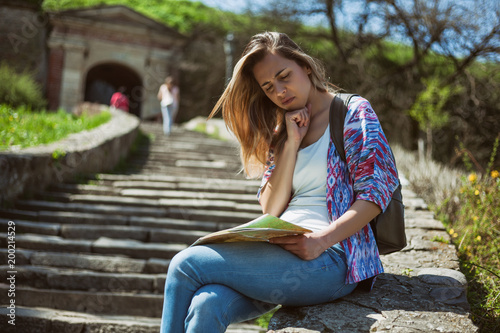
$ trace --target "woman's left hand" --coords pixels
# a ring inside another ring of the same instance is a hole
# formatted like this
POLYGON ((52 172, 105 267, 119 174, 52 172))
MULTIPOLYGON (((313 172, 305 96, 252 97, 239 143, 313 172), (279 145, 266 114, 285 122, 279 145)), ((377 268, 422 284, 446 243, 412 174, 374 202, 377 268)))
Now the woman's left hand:
POLYGON ((280 246, 284 249, 296 255, 304 260, 312 260, 320 256, 324 251, 331 246, 317 233, 309 233, 307 234, 294 236, 276 237, 269 240, 270 244, 275 244, 280 246))

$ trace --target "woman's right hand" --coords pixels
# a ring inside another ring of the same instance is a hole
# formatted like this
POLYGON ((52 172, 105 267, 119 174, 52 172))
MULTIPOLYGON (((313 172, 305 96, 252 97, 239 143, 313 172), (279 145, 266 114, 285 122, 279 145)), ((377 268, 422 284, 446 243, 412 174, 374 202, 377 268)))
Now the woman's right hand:
POLYGON ((287 132, 288 137, 288 141, 291 141, 295 146, 299 147, 302 140, 306 134, 309 128, 310 120, 311 104, 309 104, 305 107, 297 110, 289 111, 285 113, 285 121, 287 132))
POLYGON ((262 188, 261 193, 260 202, 264 213, 268 213, 275 216, 279 216, 286 209, 292 193, 292 185, 293 175, 298 149, 309 128, 310 120, 311 106, 309 103, 306 107, 296 110, 289 111, 285 113, 285 121, 288 138, 282 150, 275 160, 276 166, 272 175, 266 185, 262 188))

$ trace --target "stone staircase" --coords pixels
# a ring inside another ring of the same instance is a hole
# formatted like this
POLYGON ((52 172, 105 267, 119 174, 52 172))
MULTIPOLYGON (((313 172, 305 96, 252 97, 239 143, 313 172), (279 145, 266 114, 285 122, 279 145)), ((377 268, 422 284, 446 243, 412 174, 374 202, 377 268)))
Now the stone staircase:
MULTIPOLYGON (((160 125, 143 123, 140 130, 155 138, 137 146, 130 157, 114 173, 83 175, 78 181, 56 184, 28 199, 19 199, 10 207, 0 209, 0 223, 4 236, 10 224, 15 223, 15 266, 8 266, 7 237, 1 237, 0 301, 1 311, 0 332, 158 332, 162 307, 165 276, 171 257, 205 234, 246 222, 260 215, 261 211, 254 197, 260 182, 247 180, 239 173, 240 163, 234 143, 212 139, 202 134, 177 128, 169 137, 163 136, 160 125), (5 306, 15 301, 15 326, 8 324, 10 310, 5 306), (15 277, 15 297, 7 296, 13 287, 7 279, 12 273, 15 277)), ((231 325, 227 332, 258 332, 263 330, 251 324, 231 325)))

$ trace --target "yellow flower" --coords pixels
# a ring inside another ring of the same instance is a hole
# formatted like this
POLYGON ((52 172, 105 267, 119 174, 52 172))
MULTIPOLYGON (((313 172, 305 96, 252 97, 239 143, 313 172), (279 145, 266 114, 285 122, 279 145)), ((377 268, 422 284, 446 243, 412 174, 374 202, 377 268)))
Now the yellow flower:
POLYGON ((496 178, 500 176, 500 172, 498 170, 495 170, 491 171, 491 176, 492 178, 496 178))
POLYGON ((475 182, 477 179, 477 175, 475 173, 471 173, 470 175, 469 173, 468 180, 471 182, 475 182))
POLYGON ((479 234, 476 238, 476 240, 481 241, 481 237, 479 234))
POLYGON ((476 217, 475 215, 473 218, 473 221, 477 221, 478 219, 477 215, 476 217))
POLYGON ((454 229, 450 229, 449 232, 450 235, 454 234, 454 229))
POLYGON ((480 194, 480 191, 479 190, 475 190, 474 194, 476 195, 476 196, 480 194))
POLYGON ((458 233, 454 233, 453 236, 454 238, 458 237, 458 233))

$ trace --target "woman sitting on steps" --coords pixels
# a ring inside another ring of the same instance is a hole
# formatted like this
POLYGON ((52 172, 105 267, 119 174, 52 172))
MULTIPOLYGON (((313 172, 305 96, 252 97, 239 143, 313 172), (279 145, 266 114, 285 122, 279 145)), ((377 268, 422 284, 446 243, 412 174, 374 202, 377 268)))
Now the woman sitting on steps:
POLYGON ((329 125, 329 111, 336 89, 327 83, 323 69, 317 61, 305 53, 285 33, 267 32, 253 36, 235 67, 233 77, 209 117, 221 111, 226 124, 240 142, 244 169, 248 176, 264 175, 258 195, 263 211, 314 231, 303 235, 274 238, 268 243, 246 242, 193 246, 177 254, 171 261, 166 280, 161 332, 224 332, 229 324, 255 318, 280 304, 292 306, 303 306, 332 301, 351 293, 361 281, 370 281, 383 270, 373 233, 368 223, 387 206, 398 183, 394 162, 388 148, 388 144, 377 117, 366 98, 356 97, 351 99, 344 125, 344 139, 347 164, 341 160, 330 138, 329 125))

